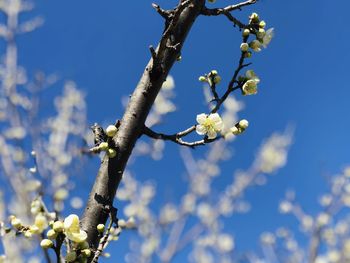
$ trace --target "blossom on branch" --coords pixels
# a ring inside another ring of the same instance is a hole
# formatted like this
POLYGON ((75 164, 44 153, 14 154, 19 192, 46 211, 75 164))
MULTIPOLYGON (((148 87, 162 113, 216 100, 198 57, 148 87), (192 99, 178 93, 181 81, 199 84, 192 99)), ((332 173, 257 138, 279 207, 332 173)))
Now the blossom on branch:
POLYGON ((247 80, 246 81, 243 85, 242 88, 243 95, 253 95, 257 93, 257 85, 260 81, 260 80, 253 70, 249 70, 246 72, 246 76, 245 76, 247 80))
POLYGON ((87 237, 87 233, 84 231, 80 229, 79 222, 79 218, 77 215, 73 214, 72 214, 65 218, 64 223, 64 227, 67 238, 72 241, 78 243, 84 242, 85 241, 87 237))
POLYGON ((212 139, 216 138, 217 134, 217 132, 220 132, 223 128, 223 122, 221 118, 218 113, 209 114, 209 115, 203 113, 198 115, 197 114, 196 120, 200 124, 196 125, 196 132, 200 135, 207 135, 208 139, 212 139))

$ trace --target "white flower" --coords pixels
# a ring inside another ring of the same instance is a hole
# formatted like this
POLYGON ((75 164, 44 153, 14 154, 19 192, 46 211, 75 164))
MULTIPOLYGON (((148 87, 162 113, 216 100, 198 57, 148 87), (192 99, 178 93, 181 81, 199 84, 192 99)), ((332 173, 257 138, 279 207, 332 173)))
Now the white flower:
POLYGON ((35 220, 35 221, 34 225, 39 228, 38 229, 39 233, 41 233, 48 227, 48 223, 46 218, 42 213, 38 213, 40 214, 36 215, 35 220))
POLYGON ((196 132, 200 135, 207 135, 208 139, 212 139, 216 138, 217 134, 217 132, 221 131, 223 128, 223 123, 221 118, 218 113, 210 114, 208 115, 203 113, 198 115, 197 114, 196 120, 200 124, 196 125, 196 132))
POLYGON ((258 82, 255 80, 247 80, 244 84, 242 88, 243 94, 244 95, 253 95, 257 93, 257 86, 258 82))
POLYGON ((267 48, 267 46, 271 41, 274 35, 274 28, 272 28, 268 29, 265 33, 264 38, 263 36, 262 41, 261 43, 264 48, 267 48))
POLYGON ((85 241, 87 237, 87 233, 84 231, 80 229, 79 222, 79 218, 77 215, 73 214, 72 214, 64 219, 64 227, 67 238, 75 242, 80 243, 85 241))

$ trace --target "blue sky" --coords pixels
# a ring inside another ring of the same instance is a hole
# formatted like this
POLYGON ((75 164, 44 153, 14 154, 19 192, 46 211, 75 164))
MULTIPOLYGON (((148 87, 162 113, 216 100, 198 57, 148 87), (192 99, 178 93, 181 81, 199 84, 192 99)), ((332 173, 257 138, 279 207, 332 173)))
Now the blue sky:
MULTIPOLYGON (((348 0, 329 1, 321 0, 296 1, 262 0, 257 4, 235 14, 243 20, 254 10, 271 26, 275 28, 276 33, 270 47, 252 58, 254 71, 262 78, 258 95, 245 97, 237 95, 238 99, 244 101, 246 108, 240 116, 249 120, 251 124, 247 133, 235 142, 236 149, 243 149, 240 157, 234 160, 234 167, 247 168, 262 140, 277 130, 282 131, 289 123, 296 127, 294 143, 291 149, 287 166, 271 179, 266 187, 250 191, 248 197, 254 207, 249 216, 240 216, 233 221, 240 227, 233 227, 239 248, 244 249, 254 248, 258 234, 265 230, 274 230, 276 226, 294 223, 290 219, 279 216, 277 211, 278 201, 282 199, 286 190, 292 188, 296 190, 298 200, 310 211, 317 210, 317 198, 326 187, 321 175, 339 172, 350 161, 349 152, 350 139, 348 135, 350 120, 346 113, 350 107, 349 101, 350 91, 347 80, 350 57, 348 49, 350 45, 349 31, 346 27, 350 5, 348 0)), ((162 20, 151 7, 151 1, 100 1, 67 0, 53 1, 37 0, 34 12, 26 14, 24 18, 40 15, 45 18, 45 25, 34 32, 19 37, 19 63, 26 67, 30 74, 39 69, 49 73, 56 73, 64 80, 74 80, 87 94, 89 122, 109 123, 122 116, 121 97, 132 92, 150 56, 148 46, 157 44, 163 28, 162 20)), ((176 81, 176 102, 179 110, 171 115, 160 129, 173 132, 192 124, 196 114, 205 111, 198 76, 215 68, 221 73, 224 81, 229 79, 239 53, 239 33, 222 17, 200 17, 189 36, 182 53, 183 60, 175 65, 171 73, 176 81)), ((178 150, 177 146, 169 145, 166 150, 165 161, 152 166, 159 174, 154 173, 154 180, 182 187, 182 183, 174 179, 182 173, 181 169, 166 172, 170 180, 161 179, 178 150)), ((165 7, 172 7, 177 1, 164 0, 157 2, 165 7)), ((226 0, 218 0, 215 6, 224 6, 233 2, 226 0)), ((150 169, 149 159, 140 162, 150 169)), ((90 178, 95 177, 95 171, 88 171, 90 178)))

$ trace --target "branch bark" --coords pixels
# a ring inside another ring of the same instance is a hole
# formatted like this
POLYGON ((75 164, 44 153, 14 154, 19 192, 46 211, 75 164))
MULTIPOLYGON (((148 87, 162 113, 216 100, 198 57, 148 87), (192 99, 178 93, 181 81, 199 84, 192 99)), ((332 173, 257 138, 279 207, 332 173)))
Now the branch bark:
POLYGON ((165 30, 159 45, 156 50, 156 56, 150 59, 137 86, 132 95, 121 122, 119 130, 114 138, 116 144, 117 156, 113 158, 104 157, 101 164, 99 171, 89 197, 82 220, 82 227, 88 234, 88 241, 91 247, 96 249, 99 242, 99 236, 96 228, 98 224, 105 224, 109 214, 107 207, 112 204, 119 184, 121 180, 127 162, 137 140, 143 131, 145 121, 157 95, 172 66, 179 55, 187 35, 196 19, 204 8, 205 0, 189 0, 180 0, 177 8, 174 10, 175 14, 172 22, 165 30), (182 7, 186 4, 186 7, 182 7))

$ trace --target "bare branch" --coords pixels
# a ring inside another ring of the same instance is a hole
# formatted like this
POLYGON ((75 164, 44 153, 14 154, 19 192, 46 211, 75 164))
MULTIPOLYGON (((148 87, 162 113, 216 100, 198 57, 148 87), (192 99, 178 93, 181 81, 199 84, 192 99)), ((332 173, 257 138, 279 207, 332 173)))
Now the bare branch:
POLYGON ((95 182, 90 194, 84 214, 82 218, 82 227, 88 234, 88 241, 93 248, 97 248, 99 244, 99 236, 96 228, 98 224, 105 224, 109 215, 105 208, 105 204, 112 204, 127 162, 137 140, 144 130, 144 123, 158 93, 172 66, 175 62, 179 55, 188 33, 204 6, 206 0, 181 0, 178 6, 175 10, 174 16, 167 29, 163 34, 157 49, 157 59, 161 70, 153 70, 156 63, 152 58, 148 63, 140 80, 130 100, 121 122, 118 132, 113 139, 115 142, 117 153, 116 157, 112 158, 105 156, 102 162, 95 182), (179 44, 175 50, 167 47, 167 44, 173 46, 179 44))
POLYGON ((187 146, 193 148, 197 146, 206 145, 204 144, 210 143, 222 137, 217 137, 214 139, 208 139, 205 137, 204 139, 192 142, 183 141, 182 138, 195 130, 195 126, 193 126, 188 129, 182 132, 177 133, 172 135, 168 135, 156 132, 147 127, 144 128, 144 134, 154 139, 168 140, 176 143, 183 146, 187 146))

